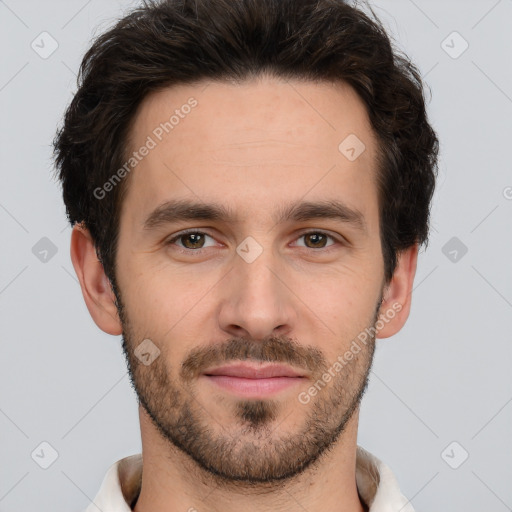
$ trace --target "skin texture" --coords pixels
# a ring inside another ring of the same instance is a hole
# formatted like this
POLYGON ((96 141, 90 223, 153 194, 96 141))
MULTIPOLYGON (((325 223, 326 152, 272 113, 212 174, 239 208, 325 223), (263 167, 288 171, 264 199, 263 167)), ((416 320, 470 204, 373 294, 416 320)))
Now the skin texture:
POLYGON ((264 77, 240 84, 213 82, 168 88, 146 97, 134 120, 130 141, 134 149, 141 147, 157 126, 194 96, 198 105, 158 142, 129 175, 127 193, 122 204, 116 275, 119 292, 120 312, 87 230, 77 224, 72 233, 71 255, 91 317, 103 331, 122 336, 133 384, 138 394, 144 469, 141 493, 134 511, 172 512, 192 509, 214 511, 366 511, 357 494, 355 467, 359 402, 367 383, 375 345, 373 337, 305 404, 298 399, 349 349, 354 338, 399 303, 400 309, 378 329, 377 338, 387 338, 400 330, 408 317, 418 249, 416 245, 399 254, 399 264, 390 283, 385 285, 375 175, 376 141, 363 104, 349 85, 291 81, 264 77), (304 376, 298 383, 262 400, 244 398, 218 387, 202 374, 207 368, 244 360, 259 364, 266 360, 290 365, 304 376), (235 216, 227 222, 216 220, 183 220, 144 229, 144 221, 155 208, 174 198, 228 206, 235 216), (363 215, 365 230, 333 217, 275 222, 276 211, 292 202, 338 200, 363 215), (337 147, 350 134, 356 134, 367 149, 352 162, 337 147), (146 338, 161 352, 151 364, 143 365, 133 351, 146 338), (236 250, 250 235, 262 251, 250 264, 236 250), (198 238, 182 237, 171 242, 171 238, 191 227, 206 235, 198 238))

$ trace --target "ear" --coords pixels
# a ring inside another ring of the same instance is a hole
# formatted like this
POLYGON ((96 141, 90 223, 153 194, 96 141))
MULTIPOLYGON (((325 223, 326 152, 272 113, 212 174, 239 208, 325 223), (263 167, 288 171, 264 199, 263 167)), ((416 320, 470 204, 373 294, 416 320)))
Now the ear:
POLYGON ((416 244, 402 251, 397 256, 397 266, 390 282, 385 288, 383 296, 383 301, 379 310, 379 319, 376 325, 377 330, 376 334, 376 338, 387 338, 397 333, 404 325, 409 315, 412 296, 412 288, 416 271, 418 251, 418 244, 416 244))
POLYGON ((115 304, 115 296, 112 290, 110 282, 105 273, 102 265, 97 256, 95 247, 89 231, 82 224, 75 224, 71 237, 71 259, 81 287, 84 299, 90 314, 97 326, 106 333, 114 335, 122 334, 122 325, 115 304))

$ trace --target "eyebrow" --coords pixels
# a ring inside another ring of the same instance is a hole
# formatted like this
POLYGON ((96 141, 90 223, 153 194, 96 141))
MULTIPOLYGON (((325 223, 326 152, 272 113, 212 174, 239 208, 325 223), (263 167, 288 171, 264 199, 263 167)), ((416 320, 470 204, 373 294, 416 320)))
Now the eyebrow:
MULTIPOLYGON (((221 204, 198 202, 182 199, 168 201, 158 206, 148 215, 143 224, 144 230, 152 230, 167 224, 174 223, 185 220, 217 221, 227 223, 236 221, 237 217, 231 209, 221 204)), ((364 216, 359 210, 350 207, 338 200, 324 200, 313 202, 296 202, 279 207, 273 217, 273 221, 277 224, 292 221, 303 221, 315 219, 335 219, 351 226, 364 233, 368 233, 364 216)))

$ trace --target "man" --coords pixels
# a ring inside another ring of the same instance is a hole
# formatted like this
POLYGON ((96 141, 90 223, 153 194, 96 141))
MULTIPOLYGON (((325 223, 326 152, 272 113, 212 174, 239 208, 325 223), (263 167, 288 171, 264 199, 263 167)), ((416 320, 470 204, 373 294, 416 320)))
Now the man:
POLYGON ((137 8, 96 40, 82 62, 78 89, 55 141, 56 160, 72 232, 71 255, 89 312, 100 330, 123 337, 123 348, 138 401, 143 453, 120 460, 109 469, 98 494, 87 510, 152 512, 203 511, 320 511, 355 512, 413 511, 388 466, 356 444, 359 406, 368 382, 376 339, 398 333, 408 318, 419 245, 427 241, 429 213, 437 167, 438 140, 427 119, 421 81, 416 67, 394 51, 379 22, 340 0, 166 0, 137 8))

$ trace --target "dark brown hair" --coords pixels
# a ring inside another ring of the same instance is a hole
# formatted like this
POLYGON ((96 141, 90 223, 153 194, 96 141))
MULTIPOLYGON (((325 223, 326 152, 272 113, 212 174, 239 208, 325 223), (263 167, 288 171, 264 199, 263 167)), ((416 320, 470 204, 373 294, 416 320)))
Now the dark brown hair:
POLYGON ((189 84, 210 80, 243 80, 265 74, 281 78, 317 81, 344 82, 352 86, 364 102, 379 145, 377 181, 379 199, 380 227, 386 282, 390 280, 396 267, 398 253, 416 243, 427 243, 430 207, 437 171, 438 139, 427 119, 422 81, 418 70, 403 53, 397 50, 371 8, 371 16, 341 0, 165 0, 147 2, 121 19, 109 30, 97 38, 84 57, 79 70, 78 89, 66 112, 63 125, 54 139, 54 154, 70 224, 82 221, 89 230, 106 273, 115 289, 115 258, 119 227, 120 206, 127 184, 126 179, 100 199, 93 193, 122 167, 128 153, 128 138, 135 112, 143 99, 150 93, 175 84, 189 84))

